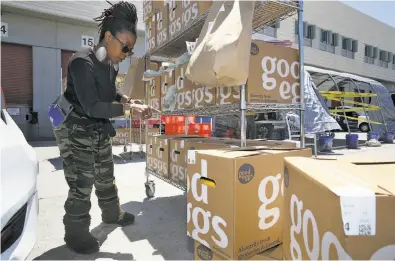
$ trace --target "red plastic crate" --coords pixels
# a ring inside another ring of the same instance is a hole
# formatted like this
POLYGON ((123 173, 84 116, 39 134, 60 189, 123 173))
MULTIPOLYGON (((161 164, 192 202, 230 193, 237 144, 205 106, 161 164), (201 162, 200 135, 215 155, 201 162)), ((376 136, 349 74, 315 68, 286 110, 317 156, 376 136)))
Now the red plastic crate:
POLYGON ((201 128, 200 128, 199 132, 199 136, 208 137, 212 136, 211 135, 211 124, 209 123, 200 123, 201 128))

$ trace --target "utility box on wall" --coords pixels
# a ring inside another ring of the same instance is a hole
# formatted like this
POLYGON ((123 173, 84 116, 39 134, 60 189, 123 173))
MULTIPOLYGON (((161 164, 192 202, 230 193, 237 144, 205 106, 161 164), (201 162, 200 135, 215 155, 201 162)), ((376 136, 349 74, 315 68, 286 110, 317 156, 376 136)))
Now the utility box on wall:
POLYGON ((27 140, 33 140, 37 137, 38 133, 38 126, 36 118, 32 112, 32 110, 30 106, 26 105, 12 104, 8 104, 7 111, 21 130, 27 140))

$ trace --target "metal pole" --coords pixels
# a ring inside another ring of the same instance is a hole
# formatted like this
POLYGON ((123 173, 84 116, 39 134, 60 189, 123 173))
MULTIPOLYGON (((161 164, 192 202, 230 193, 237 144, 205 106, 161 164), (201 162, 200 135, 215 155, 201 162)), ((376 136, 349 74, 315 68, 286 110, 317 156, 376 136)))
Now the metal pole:
POLYGON ((305 92, 304 87, 305 89, 304 82, 304 41, 303 14, 303 0, 299 0, 298 20, 299 32, 298 36, 299 52, 299 66, 300 88, 300 103, 301 107, 300 114, 300 146, 301 148, 305 148, 305 132, 304 123, 305 119, 304 108, 304 94, 305 92))
POLYGON ((379 98, 377 93, 371 84, 369 84, 370 87, 376 95, 377 102, 380 108, 380 113, 382 117, 384 125, 386 132, 388 132, 388 129, 386 121, 384 116, 382 112, 382 107, 381 102, 379 98))
POLYGON ((131 161, 133 157, 133 153, 132 146, 133 148, 132 141, 133 143, 132 138, 132 115, 129 109, 129 125, 128 123, 129 131, 129 143, 130 155, 130 159, 131 161))
MULTIPOLYGON (((360 99, 361 103, 364 103, 363 99, 361 95, 361 93, 359 87, 354 81, 352 78, 349 78, 353 84, 354 84, 357 89, 359 96, 360 94, 360 99)), ((365 107, 366 106, 362 105, 363 110, 366 117, 368 118, 368 115, 365 109, 365 107)), ((371 131, 372 131, 372 127, 370 122, 368 120, 367 124, 368 123, 370 130, 371 131)))
MULTIPOLYGON (((351 132, 348 121, 347 117, 344 110, 344 103, 342 99, 340 98, 339 97, 342 106, 343 114, 345 119, 349 134, 351 134, 351 132)), ((339 88, 337 83, 336 82, 330 74, 327 75, 332 79, 332 80, 334 83, 336 87, 336 89, 339 93, 340 92, 340 88, 339 88)))
MULTIPOLYGON (((149 146, 147 138, 148 138, 148 120, 145 120, 145 124, 144 129, 145 127, 144 133, 146 140, 145 139, 146 147, 146 153, 145 151, 146 157, 146 163, 148 159, 148 154, 147 154, 149 150, 148 147, 149 146)), ((146 82, 144 83, 145 89, 144 87, 145 99, 145 104, 148 104, 148 93, 149 95, 148 86, 146 86, 150 83, 146 82)), ((145 70, 149 70, 148 69, 150 65, 150 59, 149 57, 145 57, 145 70)), ((150 183, 149 182, 149 179, 148 164, 146 164, 146 184, 150 183)), ((142 137, 140 134, 140 142, 142 145, 142 137)), ((142 123, 141 119, 140 121, 140 125, 142 123)), ((147 50, 147 48, 144 49, 147 50)))
POLYGON ((241 147, 246 147, 246 100, 245 85, 242 85, 240 89, 240 105, 241 117, 240 121, 241 127, 241 147))

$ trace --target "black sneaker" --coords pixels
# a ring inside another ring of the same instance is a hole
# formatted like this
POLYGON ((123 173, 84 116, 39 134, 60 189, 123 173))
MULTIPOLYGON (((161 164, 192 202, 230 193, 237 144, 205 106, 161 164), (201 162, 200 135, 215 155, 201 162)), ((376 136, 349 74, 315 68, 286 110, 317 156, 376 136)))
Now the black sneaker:
POLYGON ((132 214, 127 212, 121 211, 119 216, 118 219, 110 220, 103 220, 104 223, 111 224, 116 224, 123 227, 126 226, 133 224, 135 220, 135 216, 132 214))

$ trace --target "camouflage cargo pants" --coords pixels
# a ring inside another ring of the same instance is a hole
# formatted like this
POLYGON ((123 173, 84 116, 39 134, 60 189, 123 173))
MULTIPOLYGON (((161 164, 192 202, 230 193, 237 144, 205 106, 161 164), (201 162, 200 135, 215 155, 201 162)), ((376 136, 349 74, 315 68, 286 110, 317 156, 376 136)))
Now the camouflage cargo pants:
POLYGON ((114 175, 114 168, 111 139, 108 134, 103 133, 103 123, 84 125, 72 123, 72 120, 68 120, 60 126, 53 129, 63 162, 64 174, 69 187, 68 197, 64 206, 66 214, 64 216, 63 221, 65 226, 66 232, 70 231, 89 230, 90 220, 89 212, 91 207, 91 203, 90 199, 93 186, 95 186, 95 190, 102 213, 102 217, 103 221, 117 220, 120 212, 119 201, 114 175))

